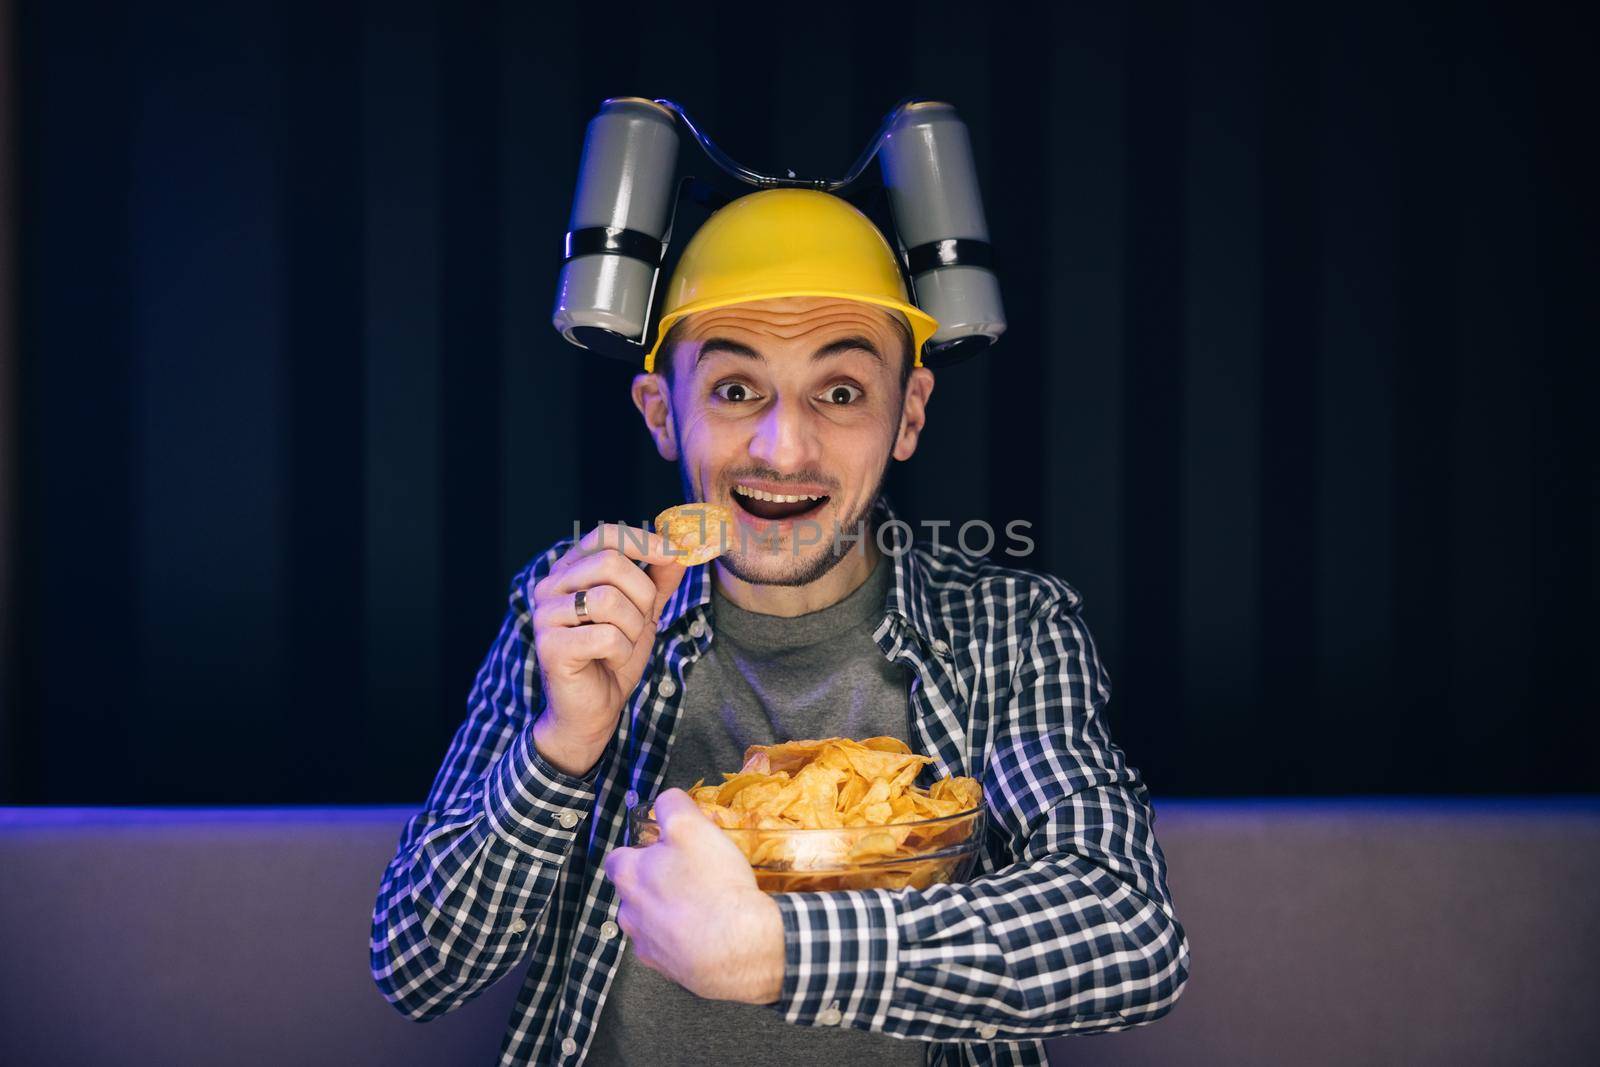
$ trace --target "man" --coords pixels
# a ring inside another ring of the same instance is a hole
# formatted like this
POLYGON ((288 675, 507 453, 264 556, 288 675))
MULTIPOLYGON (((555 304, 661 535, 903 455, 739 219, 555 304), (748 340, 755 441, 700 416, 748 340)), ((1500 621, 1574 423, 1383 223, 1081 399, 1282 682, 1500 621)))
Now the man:
POLYGON ((631 393, 660 455, 680 466, 686 499, 728 505, 740 526, 717 561, 687 569, 654 532, 605 525, 539 555, 512 582, 509 613, 470 694, 470 709, 421 812, 408 822, 375 904, 371 965, 384 996, 416 1020, 447 1012, 530 960, 502 1051, 502 1063, 1043 1064, 1045 1037, 1125 1029, 1164 1016, 1188 980, 1188 943, 1172 907, 1145 784, 1109 737, 1102 715, 1110 687, 1069 584, 941 548, 886 552, 874 532, 890 514, 878 494, 888 463, 914 455, 935 379, 917 357, 936 324, 909 302, 891 247, 865 217, 839 198, 805 189, 747 194, 715 214, 691 240, 668 286, 658 343, 631 393), (741 851, 677 787, 739 767, 745 745, 799 737, 896 735, 936 761, 929 771, 980 778, 991 827, 980 869, 967 883, 928 888, 763 895, 741 851), (654 797, 662 838, 647 848, 623 847, 627 806, 654 797))

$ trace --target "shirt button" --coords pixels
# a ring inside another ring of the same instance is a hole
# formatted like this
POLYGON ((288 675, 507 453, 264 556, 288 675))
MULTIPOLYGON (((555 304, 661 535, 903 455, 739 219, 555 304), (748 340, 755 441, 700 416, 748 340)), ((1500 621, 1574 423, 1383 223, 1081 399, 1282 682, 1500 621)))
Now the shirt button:
POLYGON ((512 921, 508 927, 511 934, 518 935, 524 932, 527 928, 524 919, 518 918, 512 921))
POLYGON ((703 620, 697 618, 688 629, 691 636, 697 639, 703 637, 706 632, 706 627, 703 620))
POLYGON ((600 929, 600 937, 604 940, 608 941, 614 939, 620 931, 619 926, 613 921, 607 920, 602 925, 600 929))
POLYGON ((838 1025, 842 1020, 842 1013, 835 1007, 830 1006, 818 1014, 818 1021, 824 1025, 833 1026, 838 1025))
POLYGON ((677 686, 674 680, 670 677, 666 677, 659 683, 658 690, 661 696, 669 698, 675 695, 677 691, 677 686))
POLYGON ((575 1040, 570 1037, 563 1039, 561 1046, 561 1051, 564 1056, 571 1056, 575 1054, 577 1050, 577 1044, 575 1040))
POLYGON ((941 639, 935 639, 931 645, 932 649, 936 656, 942 659, 948 658, 951 652, 951 648, 949 644, 941 639))
POLYGON ((560 826, 566 829, 571 829, 577 825, 580 820, 580 816, 575 812, 569 810, 563 811, 558 815, 557 820, 560 826))
POLYGON ((981 1038, 985 1040, 991 1040, 996 1036, 998 1029, 995 1025, 988 1023, 978 1026, 978 1032, 981 1038))

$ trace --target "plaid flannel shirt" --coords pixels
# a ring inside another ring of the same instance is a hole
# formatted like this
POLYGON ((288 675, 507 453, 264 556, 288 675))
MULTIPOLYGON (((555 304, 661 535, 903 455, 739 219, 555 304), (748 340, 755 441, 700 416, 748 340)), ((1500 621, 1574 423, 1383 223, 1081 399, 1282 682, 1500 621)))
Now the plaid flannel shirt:
MULTIPOLYGON (((1110 738, 1102 712, 1111 687, 1081 616, 1079 593, 1060 579, 922 545, 893 556, 894 580, 874 639, 887 658, 910 669, 908 741, 935 760, 924 776, 969 775, 982 781, 991 830, 971 881, 920 889, 778 894, 785 932, 786 972, 774 1010, 793 1025, 867 1028, 925 1043, 925 1062, 936 1065, 1044 1064, 1046 1037, 1121 1030, 1156 1020, 1172 1008, 1188 979, 1188 943, 1174 912, 1146 785, 1110 738)), ((622 952, 613 887, 603 876, 601 859, 624 842, 627 804, 665 788, 683 689, 713 637, 710 574, 693 566, 665 609, 651 661, 598 765, 583 779, 555 770, 533 747, 529 727, 542 706, 530 606, 531 590, 572 542, 566 539, 529 563, 512 581, 507 616, 469 694, 469 709, 420 812, 407 822, 376 899, 370 948, 372 973, 385 999, 416 1021, 444 1015, 529 962, 501 1048, 501 1064, 581 1063, 622 952)))

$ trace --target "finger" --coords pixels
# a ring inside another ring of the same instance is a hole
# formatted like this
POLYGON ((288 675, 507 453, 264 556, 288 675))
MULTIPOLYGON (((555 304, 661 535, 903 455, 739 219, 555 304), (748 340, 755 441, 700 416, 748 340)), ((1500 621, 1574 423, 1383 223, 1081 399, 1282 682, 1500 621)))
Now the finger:
POLYGON ((619 551, 628 558, 648 564, 646 569, 654 591, 648 609, 641 602, 640 606, 652 626, 659 621, 665 606, 681 583, 686 571, 683 551, 672 547, 660 533, 631 527, 618 527, 619 551))
POLYGON ((621 673, 628 664, 635 646, 617 626, 606 622, 593 625, 551 628, 539 631, 536 636, 536 649, 541 669, 563 671, 575 674, 592 662, 601 662, 614 672, 621 673))
POLYGON ((627 595, 642 616, 648 616, 656 597, 656 587, 652 579, 634 563, 616 551, 604 551, 584 558, 558 573, 552 573, 535 588, 535 600, 568 597, 578 590, 603 585, 612 585, 627 595))
POLYGON ((626 678, 641 678, 654 651, 655 643, 653 639, 658 629, 659 616, 648 621, 640 639, 635 642, 632 653, 620 674, 626 678))
POLYGON ((652 564, 648 569, 648 577, 653 585, 653 605, 649 617, 652 622, 658 621, 667 603, 679 586, 688 569, 681 563, 652 564))
POLYGON ((644 936, 646 929, 644 921, 630 902, 624 901, 618 908, 615 920, 619 928, 628 940, 636 962, 643 964, 663 974, 660 963, 648 938, 644 936))
POLYGON ((537 629, 607 623, 617 626, 631 642, 637 643, 646 628, 646 618, 628 596, 613 585, 597 585, 584 590, 587 615, 581 619, 576 612, 576 592, 550 595, 541 598, 535 610, 534 621, 537 629))
POLYGON ((670 551, 664 538, 658 533, 639 527, 609 523, 600 525, 588 533, 569 551, 568 556, 591 554, 609 549, 618 551, 629 558, 648 563, 669 563, 681 555, 670 551))
POLYGON ((687 835, 699 832, 705 826, 713 825, 693 799, 682 789, 673 788, 665 791, 657 798, 655 806, 656 817, 663 839, 681 841, 687 835))
POLYGON ((608 853, 603 861, 604 875, 616 887, 619 894, 625 896, 631 891, 636 879, 636 867, 639 857, 639 849, 619 846, 608 853))
POLYGON ((619 906, 615 920, 623 933, 631 940, 637 940, 637 922, 634 911, 625 899, 619 906))

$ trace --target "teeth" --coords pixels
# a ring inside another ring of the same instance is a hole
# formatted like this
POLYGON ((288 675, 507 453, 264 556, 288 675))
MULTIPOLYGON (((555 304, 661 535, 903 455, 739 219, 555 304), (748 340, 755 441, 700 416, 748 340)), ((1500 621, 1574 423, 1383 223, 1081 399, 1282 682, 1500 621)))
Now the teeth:
POLYGON ((788 494, 776 494, 753 488, 735 484, 733 491, 742 495, 758 500, 781 503, 796 503, 804 501, 815 501, 821 499, 821 495, 807 494, 792 495, 788 494))

